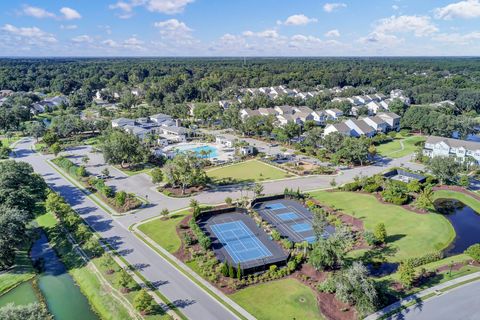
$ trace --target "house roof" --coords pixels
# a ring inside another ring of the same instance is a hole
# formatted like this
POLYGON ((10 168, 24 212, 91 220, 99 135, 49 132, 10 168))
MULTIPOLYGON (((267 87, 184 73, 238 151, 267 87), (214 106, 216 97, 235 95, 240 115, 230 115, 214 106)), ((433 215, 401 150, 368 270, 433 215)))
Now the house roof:
POLYGON ((350 134, 351 129, 346 124, 342 122, 343 123, 339 123, 333 124, 332 125, 337 131, 341 133, 345 133, 350 134))
POLYGON ((448 138, 436 136, 429 136, 426 141, 425 143, 428 144, 435 144, 443 142, 449 146, 453 148, 462 148, 462 147, 468 150, 480 150, 480 142, 478 142, 448 138))
POLYGON ((374 131, 376 130, 369 125, 363 120, 353 120, 352 122, 364 133, 368 133, 374 131))
POLYGON ((369 119, 373 122, 378 125, 385 124, 387 123, 380 117, 378 116, 374 116, 372 117, 368 117, 368 119, 369 119))
POLYGON ((340 110, 341 109, 335 108, 331 109, 324 110, 327 112, 329 111, 334 113, 336 114, 340 114, 344 113, 340 110))
POLYGON ((134 120, 126 118, 120 118, 112 120, 112 123, 115 123, 121 126, 121 125, 125 125, 131 123, 135 122, 134 121, 134 120))
POLYGON ((172 126, 170 127, 163 127, 163 130, 167 132, 172 132, 178 134, 185 134, 187 133, 187 129, 183 127, 180 127, 172 126))
POLYGON ((260 114, 272 115, 276 115, 277 112, 272 108, 259 108, 258 111, 260 114))
POLYGON ((287 105, 282 105, 284 106, 276 106, 274 107, 279 109, 284 113, 291 113, 293 109, 291 106, 287 105))
POLYGON ((384 112, 383 113, 379 113, 376 115, 383 118, 400 119, 401 117, 395 113, 391 112, 384 112))

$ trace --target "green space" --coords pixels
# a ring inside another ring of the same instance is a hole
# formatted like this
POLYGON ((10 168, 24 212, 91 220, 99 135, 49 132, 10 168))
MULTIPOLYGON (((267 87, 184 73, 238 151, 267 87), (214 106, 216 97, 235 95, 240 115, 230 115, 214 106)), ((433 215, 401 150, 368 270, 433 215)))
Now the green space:
POLYGON ((158 218, 145 223, 138 226, 138 229, 144 233, 158 244, 169 252, 173 253, 179 250, 181 246, 181 240, 176 232, 176 228, 181 221, 189 214, 189 210, 185 210, 174 214, 167 219, 158 218))
POLYGON ((32 303, 39 302, 37 294, 32 284, 32 281, 27 281, 21 283, 13 289, 2 295, 0 295, 0 308, 1 308, 10 303, 13 303, 17 305, 26 305, 32 303))
MULTIPOLYGON (((433 213, 427 214, 418 214, 407 210, 399 206, 383 204, 378 201, 375 197, 371 195, 349 192, 333 192, 320 191, 312 193, 312 196, 320 202, 359 219, 363 220, 365 229, 373 231, 375 226, 379 223, 384 223, 388 234, 387 241, 388 247, 382 252, 382 256, 388 261, 393 262, 398 262, 407 258, 420 257, 427 253, 443 249, 448 246, 455 236, 455 232, 449 221, 441 215, 433 213)), ((356 256, 365 252, 365 250, 357 252, 356 256)))
POLYGON ((416 136, 404 137, 399 135, 399 137, 395 138, 393 141, 380 145, 376 147, 378 154, 387 157, 394 158, 398 158, 406 156, 416 151, 418 147, 417 146, 418 143, 425 141, 426 138, 422 136, 416 136), (402 142, 403 144, 403 150, 402 147, 402 142))
POLYGON ((438 190, 433 193, 433 200, 445 198, 443 199, 454 199, 459 201, 468 206, 478 213, 480 213, 480 201, 479 201, 472 197, 466 194, 459 192, 447 190, 438 190))
POLYGON ((149 165, 143 165, 145 166, 140 166, 129 168, 123 168, 120 166, 115 166, 115 168, 119 170, 123 173, 129 176, 137 175, 138 174, 143 173, 150 174, 148 173, 152 170, 153 166, 149 165))
POLYGON ((229 296, 231 298, 259 320, 268 319, 323 319, 319 310, 314 292, 310 288, 296 280, 291 278, 278 280, 245 288, 229 296))
POLYGON ((257 160, 250 160, 248 161, 242 162, 235 164, 212 169, 206 172, 208 176, 216 181, 229 180, 233 182, 248 182, 270 180, 280 179, 288 177, 292 175, 287 172, 257 160))
POLYGON ((21 139, 21 137, 16 135, 10 138, 0 138, 0 142, 3 146, 8 147, 10 147, 12 144, 21 139))

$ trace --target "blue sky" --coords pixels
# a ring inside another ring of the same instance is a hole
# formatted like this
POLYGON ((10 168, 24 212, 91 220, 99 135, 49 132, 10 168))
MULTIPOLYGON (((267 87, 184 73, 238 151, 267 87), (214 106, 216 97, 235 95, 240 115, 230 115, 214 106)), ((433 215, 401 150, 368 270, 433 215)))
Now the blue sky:
POLYGON ((331 56, 476 55, 480 55, 480 0, 358 0, 354 1, 286 0, 152 0, 38 0, 14 1, 0 1, 0 56, 331 56))

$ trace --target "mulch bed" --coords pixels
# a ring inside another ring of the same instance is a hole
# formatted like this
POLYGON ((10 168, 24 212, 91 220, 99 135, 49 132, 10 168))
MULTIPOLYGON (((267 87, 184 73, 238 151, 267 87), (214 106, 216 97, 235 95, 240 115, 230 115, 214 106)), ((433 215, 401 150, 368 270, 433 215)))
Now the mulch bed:
POLYGON ((327 278, 328 274, 327 272, 320 272, 314 269, 312 265, 304 263, 301 269, 292 274, 291 276, 311 288, 316 293, 318 305, 323 316, 329 320, 349 320, 356 319, 356 313, 354 308, 348 305, 343 303, 337 299, 334 294, 318 292, 316 286, 327 278))
POLYGON ((479 195, 468 190, 462 187, 458 186, 452 186, 442 185, 440 186, 436 186, 431 190, 436 191, 441 190, 454 191, 465 194, 479 201, 480 201, 480 195, 479 195))
POLYGON ((388 205, 399 206, 407 210, 417 214, 426 214, 430 213, 426 210, 417 208, 409 204, 399 205, 397 205, 384 201, 380 193, 376 192, 377 193, 371 193, 360 191, 356 191, 361 193, 374 195, 379 202, 383 204, 388 205))
POLYGON ((207 190, 209 188, 202 186, 197 186, 188 188, 187 187, 183 193, 182 194, 182 189, 177 187, 177 188, 172 187, 168 186, 164 186, 166 187, 159 188, 159 191, 167 194, 172 197, 187 197, 195 195, 200 192, 207 190))

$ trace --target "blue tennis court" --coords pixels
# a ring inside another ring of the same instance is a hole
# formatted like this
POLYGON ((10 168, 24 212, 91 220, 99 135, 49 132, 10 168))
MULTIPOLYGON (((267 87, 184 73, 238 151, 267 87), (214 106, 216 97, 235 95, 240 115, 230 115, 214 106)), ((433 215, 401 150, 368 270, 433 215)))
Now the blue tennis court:
POLYGON ((309 236, 311 237, 306 237, 305 240, 306 241, 309 243, 314 243, 316 240, 316 236, 309 236))
POLYGON ((232 221, 234 222, 229 222, 211 225, 211 229, 224 247, 235 263, 240 263, 272 256, 272 254, 242 221, 232 221))
POLYGON ((292 212, 285 212, 287 213, 283 213, 276 215, 283 221, 289 221, 294 220, 299 218, 300 217, 296 214, 292 212))
POLYGON ((274 203, 270 204, 269 203, 266 207, 265 205, 265 209, 274 210, 284 209, 286 208, 284 204, 280 203, 274 203))
POLYGON ((298 224, 292 225, 291 228, 296 232, 303 232, 312 230, 312 228, 311 224, 307 223, 300 223, 298 224))

